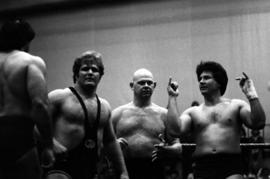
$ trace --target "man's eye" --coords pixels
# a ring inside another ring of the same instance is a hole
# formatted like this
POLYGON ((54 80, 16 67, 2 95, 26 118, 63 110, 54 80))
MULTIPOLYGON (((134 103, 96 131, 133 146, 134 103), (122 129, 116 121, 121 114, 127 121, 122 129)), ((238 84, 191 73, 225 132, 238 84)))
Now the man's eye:
POLYGON ((91 70, 94 72, 99 72, 98 68, 92 68, 91 70))
POLYGON ((149 82, 146 82, 149 86, 153 84, 153 82, 151 81, 147 81, 149 82))
POLYGON ((137 83, 140 85, 145 85, 145 84, 149 85, 149 86, 153 84, 153 82, 151 81, 142 81, 137 83))
POLYGON ((83 71, 86 71, 90 68, 85 67, 80 69, 83 71))

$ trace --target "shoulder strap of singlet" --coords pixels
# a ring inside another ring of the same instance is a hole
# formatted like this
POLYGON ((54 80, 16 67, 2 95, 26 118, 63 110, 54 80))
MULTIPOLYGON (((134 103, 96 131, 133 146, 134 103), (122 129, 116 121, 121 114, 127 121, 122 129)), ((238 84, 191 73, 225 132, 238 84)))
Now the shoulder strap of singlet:
MULTIPOLYGON (((89 123, 88 114, 85 104, 82 99, 81 97, 75 89, 74 87, 69 87, 69 88, 77 98, 79 101, 83 109, 85 115, 84 126, 86 135, 85 136, 86 138, 90 137, 89 134, 90 134, 89 127, 89 123)), ((96 94, 97 104, 97 112, 96 119, 94 125, 95 133, 97 133, 97 131, 100 119, 101 107, 101 103, 97 95, 96 94)), ((96 139, 96 136, 95 137, 96 139)))
MULTIPOLYGON (((98 128, 100 119, 101 107, 101 103, 97 95, 96 94, 97 106, 97 112, 96 119, 94 123, 93 127, 91 126, 88 118, 88 114, 87 109, 83 100, 79 94, 75 89, 74 87, 69 87, 69 88, 79 101, 83 109, 85 115, 84 126, 85 132, 84 143, 84 147, 86 147, 88 152, 88 159, 90 155, 90 159, 91 157, 91 151, 92 149, 95 154, 95 156, 96 157, 92 158, 92 162, 96 163, 97 164, 99 156, 98 133, 98 128), (89 148, 86 144, 87 143, 89 139, 94 140, 95 145, 94 149, 93 148, 89 148)), ((97 165, 96 165, 94 173, 97 173, 97 165)))
POLYGON ((74 87, 69 87, 69 88, 72 92, 77 98, 81 105, 83 109, 85 117, 85 121, 89 120, 88 119, 88 115, 86 107, 81 97, 75 89, 74 87))

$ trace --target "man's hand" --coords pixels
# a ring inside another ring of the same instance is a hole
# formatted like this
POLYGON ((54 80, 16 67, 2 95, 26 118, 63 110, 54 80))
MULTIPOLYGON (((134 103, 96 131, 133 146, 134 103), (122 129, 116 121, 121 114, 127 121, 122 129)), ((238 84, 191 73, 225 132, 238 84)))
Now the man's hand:
POLYGON ((176 81, 172 81, 172 79, 170 76, 169 81, 167 89, 169 96, 177 97, 179 94, 178 83, 176 81))
POLYGON ((129 176, 126 174, 121 174, 120 177, 120 179, 129 179, 129 176))
POLYGON ((117 141, 120 145, 121 149, 123 150, 127 149, 128 145, 128 143, 126 139, 122 138, 118 138, 117 141))
POLYGON ((239 80, 239 84, 243 92, 246 96, 248 100, 250 100, 258 98, 258 96, 254 85, 252 80, 243 72, 243 76, 235 78, 237 79, 235 80, 239 80))
POLYGON ((47 148, 43 149, 43 150, 41 154, 41 166, 44 168, 48 168, 52 167, 55 161, 55 159, 53 151, 51 148, 47 148))
POLYGON ((67 148, 64 146, 54 138, 53 139, 53 149, 54 153, 59 154, 63 154, 67 152, 67 148))
POLYGON ((166 148, 168 145, 165 140, 163 134, 159 134, 159 136, 158 136, 161 141, 159 144, 154 145, 155 148, 153 152, 152 153, 152 162, 153 162, 164 159, 166 154, 166 148))
POLYGON ((193 173, 189 173, 187 177, 187 179, 194 179, 194 174, 193 173))
POLYGON ((161 143, 154 145, 155 148, 153 152, 152 153, 152 162, 158 161, 163 159, 166 157, 164 157, 166 150, 166 145, 165 147, 164 143, 161 143))

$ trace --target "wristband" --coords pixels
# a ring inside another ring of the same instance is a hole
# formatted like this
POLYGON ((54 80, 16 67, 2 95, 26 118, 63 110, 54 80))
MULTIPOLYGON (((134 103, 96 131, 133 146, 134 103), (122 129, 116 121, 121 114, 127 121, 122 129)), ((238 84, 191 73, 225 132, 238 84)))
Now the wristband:
POLYGON ((255 88, 252 80, 250 79, 248 79, 242 89, 248 100, 252 100, 258 98, 258 95, 255 88))

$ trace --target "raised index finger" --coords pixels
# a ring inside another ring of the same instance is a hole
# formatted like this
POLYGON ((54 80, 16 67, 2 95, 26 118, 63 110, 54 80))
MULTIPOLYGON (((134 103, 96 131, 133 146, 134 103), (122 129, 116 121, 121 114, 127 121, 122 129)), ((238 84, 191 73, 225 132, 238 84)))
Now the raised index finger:
POLYGON ((242 73, 246 79, 250 79, 249 78, 245 72, 242 72, 242 73))
POLYGON ((169 83, 168 83, 170 86, 172 79, 172 77, 170 75, 169 79, 169 83))

